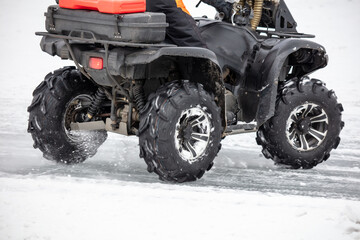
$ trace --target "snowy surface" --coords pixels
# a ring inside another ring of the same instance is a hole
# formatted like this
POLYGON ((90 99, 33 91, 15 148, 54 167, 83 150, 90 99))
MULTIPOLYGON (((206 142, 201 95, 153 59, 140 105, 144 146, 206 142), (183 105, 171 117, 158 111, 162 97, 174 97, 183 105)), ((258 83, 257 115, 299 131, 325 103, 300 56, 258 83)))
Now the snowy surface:
MULTIPOLYGON (((360 98, 357 92, 360 85, 358 31, 360 2, 356 0, 337 1, 333 0, 288 0, 287 3, 298 23, 298 31, 317 34, 316 41, 324 45, 331 59, 328 67, 317 72, 312 76, 326 81, 328 87, 335 90, 345 109, 343 116, 346 125, 341 134, 342 141, 338 149, 334 151, 328 161, 311 170, 290 170, 277 167, 262 156, 252 134, 229 137, 223 141, 223 147, 215 162, 215 167, 199 181, 180 185, 159 182, 156 175, 147 173, 145 164, 138 156, 138 140, 134 137, 125 137, 111 134, 96 156, 82 164, 74 166, 63 166, 44 160, 39 151, 32 148, 32 139, 26 131, 28 115, 25 108, 30 104, 32 91, 47 73, 63 66, 72 64, 42 53, 39 47, 40 38, 35 36, 34 31, 44 31, 44 10, 55 1, 35 0, 31 1, 19 0, 2 2, 0 10, 0 39, 1 45, 0 70, 0 110, 2 117, 0 128, 0 239, 196 239, 360 239, 360 127, 358 123, 360 116, 360 98)), ((193 7, 198 1, 186 0, 185 4, 194 16, 215 15, 213 9, 202 4, 198 9, 193 7)))

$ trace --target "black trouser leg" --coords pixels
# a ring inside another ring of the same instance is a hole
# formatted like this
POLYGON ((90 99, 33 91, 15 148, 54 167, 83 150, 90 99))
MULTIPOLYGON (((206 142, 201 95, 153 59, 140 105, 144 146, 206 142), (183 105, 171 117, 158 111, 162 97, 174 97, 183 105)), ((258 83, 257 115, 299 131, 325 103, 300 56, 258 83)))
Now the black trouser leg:
POLYGON ((185 46, 202 47, 206 48, 206 44, 202 38, 199 30, 194 19, 189 15, 177 7, 175 0, 147 0, 147 11, 152 12, 162 12, 166 14, 166 20, 169 25, 166 31, 168 38, 173 41, 176 45, 181 46, 185 46))

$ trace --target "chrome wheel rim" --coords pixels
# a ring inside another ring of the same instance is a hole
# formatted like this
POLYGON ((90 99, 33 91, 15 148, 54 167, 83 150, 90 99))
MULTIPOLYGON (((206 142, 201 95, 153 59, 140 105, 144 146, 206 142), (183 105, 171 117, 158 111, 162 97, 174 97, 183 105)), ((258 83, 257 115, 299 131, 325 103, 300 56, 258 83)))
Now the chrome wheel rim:
POLYGON ((211 123, 209 114, 204 111, 200 106, 196 107, 193 107, 182 112, 176 124, 175 131, 175 145, 180 157, 184 160, 190 163, 196 162, 205 152, 210 140, 211 128, 211 123))
POLYGON ((91 96, 86 94, 82 94, 82 95, 77 96, 68 102, 64 116, 63 124, 65 132, 68 138, 77 143, 82 143, 88 137, 90 137, 91 133, 86 131, 77 131, 71 130, 71 126, 70 128, 71 123, 78 122, 83 122, 85 118, 85 116, 90 105, 92 100, 91 96))
POLYGON ((328 130, 328 116, 322 107, 314 103, 304 103, 293 110, 290 114, 286 124, 286 133, 287 139, 291 146, 295 149, 299 151, 310 151, 316 148, 323 142, 326 137, 328 130))

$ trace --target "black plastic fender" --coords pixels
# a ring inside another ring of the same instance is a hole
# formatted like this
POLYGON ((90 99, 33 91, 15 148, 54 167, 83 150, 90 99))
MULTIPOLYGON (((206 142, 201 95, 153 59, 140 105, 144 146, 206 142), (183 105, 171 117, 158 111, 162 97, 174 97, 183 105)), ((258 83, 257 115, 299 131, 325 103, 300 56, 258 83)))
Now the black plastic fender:
POLYGON ((147 49, 140 51, 127 55, 125 62, 127 65, 131 65, 146 64, 154 61, 159 58, 163 56, 173 56, 190 57, 207 59, 212 61, 218 65, 217 57, 216 57, 215 53, 208 49, 196 47, 165 47, 158 49, 147 49))
POLYGON ((154 49, 154 48, 137 51, 129 54, 125 56, 123 67, 121 67, 120 72, 121 77, 128 79, 147 79, 163 77, 166 78, 169 76, 171 68, 171 63, 175 63, 182 73, 182 79, 186 79, 192 82, 197 82, 202 84, 205 90, 215 95, 216 104, 221 108, 221 115, 224 127, 226 125, 225 112, 225 89, 222 77, 222 70, 218 62, 217 57, 214 52, 208 49, 195 47, 163 47, 165 48, 154 49))
POLYGON ((151 66, 153 73, 156 69, 156 75, 153 77, 164 77, 168 76, 170 69, 165 66, 168 61, 167 59, 176 59, 176 61, 180 61, 180 59, 198 59, 201 61, 208 61, 212 63, 219 68, 216 74, 220 79, 221 73, 221 69, 219 66, 216 55, 211 51, 207 49, 194 47, 167 47, 163 48, 153 49, 148 49, 137 51, 127 55, 125 58, 124 63, 125 68, 122 69, 121 74, 122 78, 135 79, 143 79, 150 76, 144 76, 149 73, 147 67, 151 66), (154 64, 156 62, 162 62, 162 66, 158 66, 154 64))
POLYGON ((311 70, 307 72, 302 72, 301 76, 297 76, 299 78, 310 73, 326 66, 328 61, 325 48, 319 44, 311 41, 300 39, 289 38, 287 39, 268 39, 262 42, 250 71, 249 77, 255 77, 256 90, 260 92, 258 105, 256 113, 256 120, 259 127, 274 115, 276 98, 278 93, 278 85, 284 76, 281 76, 284 65, 291 54, 303 49, 316 50, 317 54, 313 57, 317 58, 312 64, 311 70))

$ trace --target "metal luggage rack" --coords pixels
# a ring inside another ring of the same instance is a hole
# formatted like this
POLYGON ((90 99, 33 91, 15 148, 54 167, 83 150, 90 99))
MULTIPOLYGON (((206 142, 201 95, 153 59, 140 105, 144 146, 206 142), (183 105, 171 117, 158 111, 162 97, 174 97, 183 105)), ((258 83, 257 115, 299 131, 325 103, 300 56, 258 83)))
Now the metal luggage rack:
POLYGON ((81 31, 75 30, 77 31, 72 31, 67 35, 55 34, 47 32, 36 32, 35 34, 38 36, 46 36, 65 40, 66 41, 72 41, 82 43, 87 43, 94 44, 96 43, 106 45, 110 45, 122 47, 146 48, 157 47, 175 47, 177 46, 173 44, 161 43, 155 43, 151 44, 147 43, 140 43, 124 42, 108 40, 101 40, 96 38, 95 34, 89 31, 81 31))
POLYGON ((262 33, 266 34, 268 38, 272 38, 276 37, 279 38, 315 38, 315 35, 302 33, 294 32, 281 32, 268 29, 264 28, 263 29, 259 28, 256 31, 261 34, 262 33))

